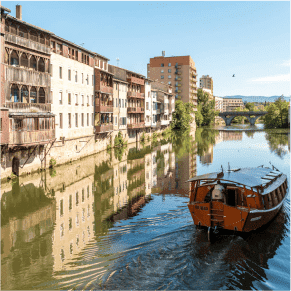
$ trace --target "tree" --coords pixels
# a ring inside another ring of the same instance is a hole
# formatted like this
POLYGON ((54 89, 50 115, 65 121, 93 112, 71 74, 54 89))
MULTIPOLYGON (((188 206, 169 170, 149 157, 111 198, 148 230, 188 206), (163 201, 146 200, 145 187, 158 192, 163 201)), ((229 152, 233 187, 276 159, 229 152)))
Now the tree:
POLYGON ((246 109, 248 109, 248 111, 254 111, 255 107, 254 103, 252 102, 247 102, 245 105, 246 109))
POLYGON ((173 114, 173 119, 171 125, 171 129, 176 130, 186 131, 186 130, 190 129, 190 125, 193 121, 193 117, 191 116, 194 112, 193 108, 195 106, 194 105, 190 103, 186 103, 178 99, 175 103, 175 110, 173 114))
POLYGON ((284 100, 283 96, 281 96, 272 103, 268 106, 266 111, 268 112, 264 117, 263 119, 265 127, 266 128, 284 128, 288 127, 288 102, 284 100))
POLYGON ((215 111, 215 101, 213 100, 209 100, 209 94, 201 89, 198 89, 197 94, 198 110, 196 114, 196 122, 198 126, 201 125, 207 126, 214 122, 215 118, 218 114, 218 111, 215 111))

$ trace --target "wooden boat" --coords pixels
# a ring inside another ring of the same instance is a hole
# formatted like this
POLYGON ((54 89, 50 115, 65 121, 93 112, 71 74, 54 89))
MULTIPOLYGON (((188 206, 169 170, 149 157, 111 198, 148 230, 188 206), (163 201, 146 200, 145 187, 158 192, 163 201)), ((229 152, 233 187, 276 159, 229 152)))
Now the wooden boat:
POLYGON ((264 225, 274 218, 282 206, 287 195, 287 176, 273 167, 272 169, 261 166, 256 168, 244 168, 222 172, 211 173, 194 177, 187 182, 191 182, 190 195, 190 199, 188 206, 194 222, 198 227, 203 226, 208 228, 208 239, 210 240, 213 232, 216 233, 220 229, 224 229, 242 232, 250 232, 264 225))

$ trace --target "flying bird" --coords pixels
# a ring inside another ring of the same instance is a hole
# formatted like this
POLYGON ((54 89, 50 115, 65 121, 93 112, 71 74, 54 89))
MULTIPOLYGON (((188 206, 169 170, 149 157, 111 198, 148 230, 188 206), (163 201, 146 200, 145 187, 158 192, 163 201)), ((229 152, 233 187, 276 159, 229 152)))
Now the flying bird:
POLYGON ((233 74, 232 77, 235 77, 235 74, 233 74))

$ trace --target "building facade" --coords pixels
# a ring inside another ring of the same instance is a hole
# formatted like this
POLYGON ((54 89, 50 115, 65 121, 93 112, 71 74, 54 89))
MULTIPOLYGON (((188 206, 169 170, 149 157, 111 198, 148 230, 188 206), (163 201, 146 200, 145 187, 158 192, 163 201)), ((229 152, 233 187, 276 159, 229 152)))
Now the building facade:
POLYGON ((150 79, 155 80, 172 86, 176 99, 180 99, 184 102, 190 102, 197 107, 197 73, 196 69, 195 64, 191 56, 176 56, 168 57, 160 56, 158 57, 150 58, 150 61, 147 67, 147 74, 150 79))
POLYGON ((244 109, 244 104, 241 98, 223 98, 223 112, 230 111, 235 111, 236 108, 244 109))
POLYGON ((213 81, 212 77, 209 77, 209 75, 204 75, 200 78, 199 83, 199 87, 202 88, 203 88, 211 90, 211 95, 213 95, 213 81))

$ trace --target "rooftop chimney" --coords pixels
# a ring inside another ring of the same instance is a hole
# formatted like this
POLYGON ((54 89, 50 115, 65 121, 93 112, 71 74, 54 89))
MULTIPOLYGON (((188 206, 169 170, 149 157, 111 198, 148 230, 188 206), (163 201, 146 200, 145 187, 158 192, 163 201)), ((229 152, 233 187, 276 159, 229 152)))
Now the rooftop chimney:
POLYGON ((22 20, 22 6, 20 5, 16 5, 16 18, 20 20, 22 20))

